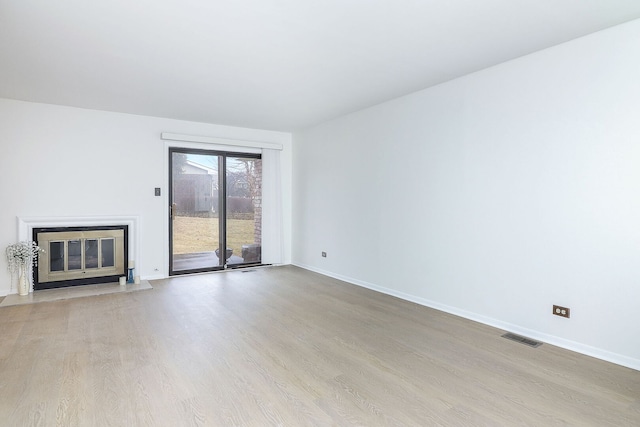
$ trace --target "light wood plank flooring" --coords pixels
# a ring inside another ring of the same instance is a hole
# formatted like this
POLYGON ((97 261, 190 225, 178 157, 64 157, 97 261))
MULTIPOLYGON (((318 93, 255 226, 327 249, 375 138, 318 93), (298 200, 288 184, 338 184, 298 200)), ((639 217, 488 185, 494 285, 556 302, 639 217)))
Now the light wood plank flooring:
POLYGON ((380 426, 640 426, 640 372, 563 350, 547 344, 535 349, 501 338, 502 331, 289 266, 182 277, 153 282, 150 291, 107 295, 0 308, 0 426, 380 426))

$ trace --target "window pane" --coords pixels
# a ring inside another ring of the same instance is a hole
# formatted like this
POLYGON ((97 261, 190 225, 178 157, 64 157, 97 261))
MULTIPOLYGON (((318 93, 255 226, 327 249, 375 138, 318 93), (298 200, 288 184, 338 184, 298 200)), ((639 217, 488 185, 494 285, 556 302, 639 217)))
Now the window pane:
POLYGON ((115 266, 115 248, 114 239, 101 239, 102 253, 102 267, 111 267, 115 266))
POLYGON ((68 270, 78 270, 82 269, 82 248, 80 240, 69 240, 67 244, 68 244, 68 270))
POLYGON ((49 262, 50 272, 64 271, 64 242, 60 241, 56 242, 49 242, 49 262))
POLYGON ((261 186, 262 176, 262 166, 261 159, 238 157, 228 157, 226 174, 227 190, 227 223, 227 264, 261 263, 261 222, 262 212, 261 208, 262 190, 261 186))
POLYGON ((214 154, 205 154, 172 152, 172 196, 173 212, 171 229, 172 233, 172 271, 180 271, 206 269, 213 269, 222 265, 216 253, 219 249, 220 236, 218 186, 219 177, 220 157, 214 154))
POLYGON ((85 242, 85 269, 94 268, 98 268, 98 239, 86 239, 85 242))

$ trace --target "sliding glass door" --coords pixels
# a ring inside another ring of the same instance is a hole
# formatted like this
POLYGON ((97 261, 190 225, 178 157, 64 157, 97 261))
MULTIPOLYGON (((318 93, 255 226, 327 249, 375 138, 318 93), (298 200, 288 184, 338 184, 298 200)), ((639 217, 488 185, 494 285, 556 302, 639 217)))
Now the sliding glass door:
POLYGON ((261 264, 261 162, 260 155, 175 148, 171 148, 169 153, 170 165, 170 275, 195 272, 210 271, 239 266, 261 264))
POLYGON ((235 265, 245 263, 261 263, 261 253, 262 191, 261 187, 262 169, 262 160, 257 158, 230 156, 226 160, 226 210, 226 245, 235 256, 231 256, 228 260, 228 265, 235 265))

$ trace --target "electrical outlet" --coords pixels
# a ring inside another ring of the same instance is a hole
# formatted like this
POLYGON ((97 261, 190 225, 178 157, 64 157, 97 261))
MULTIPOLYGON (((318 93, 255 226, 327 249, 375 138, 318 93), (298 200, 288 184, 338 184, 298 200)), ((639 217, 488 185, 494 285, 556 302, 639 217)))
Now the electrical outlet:
POLYGON ((321 256, 326 258, 327 257, 327 253, 323 251, 322 250, 321 256))
POLYGON ((557 305, 553 305, 553 314, 561 317, 570 318, 570 309, 566 307, 562 307, 557 305))

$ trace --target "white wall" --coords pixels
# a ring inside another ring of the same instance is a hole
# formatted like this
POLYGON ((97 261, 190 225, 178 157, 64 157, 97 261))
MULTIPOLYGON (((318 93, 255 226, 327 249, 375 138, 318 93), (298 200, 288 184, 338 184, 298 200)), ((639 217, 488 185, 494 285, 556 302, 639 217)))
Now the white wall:
POLYGON ((611 361, 640 370, 640 104, 640 21, 634 21, 313 127, 294 133, 294 264, 611 361), (550 315, 553 303, 571 307, 571 320, 550 315))
MULTIPOLYGON (((168 186, 165 161, 165 143, 159 138, 162 132, 243 140, 281 143, 285 147, 281 155, 283 190, 285 263, 289 263, 291 254, 291 135, 287 133, 238 128, 191 122, 48 105, 0 99, 0 198, 2 205, 0 212, 0 249, 17 241, 17 217, 136 215, 140 217, 138 272, 142 278, 165 277, 168 271, 167 259, 168 249, 166 223, 168 186), (154 187, 162 187, 162 197, 154 197, 154 187)), ((0 259, 0 296, 10 292, 10 276, 6 268, 6 260, 3 255, 0 259)))

